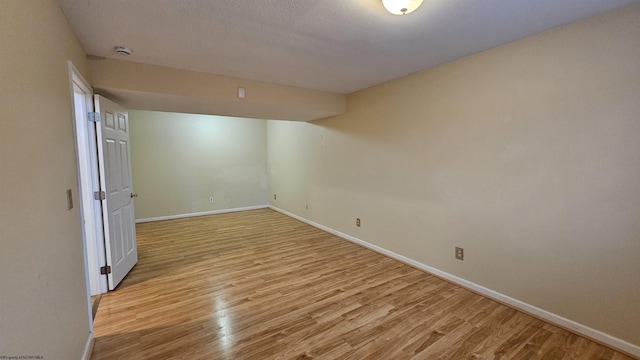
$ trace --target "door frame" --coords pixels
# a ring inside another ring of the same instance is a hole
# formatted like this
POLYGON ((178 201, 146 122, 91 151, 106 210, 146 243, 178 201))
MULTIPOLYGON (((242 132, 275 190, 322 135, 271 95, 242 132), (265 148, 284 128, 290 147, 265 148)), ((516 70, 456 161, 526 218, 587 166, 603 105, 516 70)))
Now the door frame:
MULTIPOLYGON (((107 277, 100 274, 100 267, 107 265, 104 244, 104 233, 101 202, 94 200, 93 193, 100 190, 100 181, 98 167, 98 156, 95 123, 89 122, 87 114, 94 111, 92 88, 71 61, 68 60, 69 78, 73 111, 73 122, 78 178, 78 187, 83 239, 83 250, 85 257, 85 270, 88 298, 94 295, 108 292, 107 277)), ((89 300, 89 314, 92 319, 91 303, 89 300)))

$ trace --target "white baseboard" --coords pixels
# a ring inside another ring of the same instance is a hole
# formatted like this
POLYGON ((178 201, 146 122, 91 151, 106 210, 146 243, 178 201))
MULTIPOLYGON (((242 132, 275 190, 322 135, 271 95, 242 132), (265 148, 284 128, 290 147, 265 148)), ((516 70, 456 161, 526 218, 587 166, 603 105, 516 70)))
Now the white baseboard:
POLYGON ((640 357, 640 346, 636 345, 563 317, 539 308, 469 281, 398 254, 323 225, 314 222, 294 214, 270 205, 269 208, 337 236, 412 266, 456 284, 492 299, 512 307, 566 329, 616 349, 629 355, 640 357))
POLYGON ((90 360, 95 341, 93 336, 93 332, 89 332, 89 337, 87 340, 84 351, 82 355, 81 360, 90 360))
POLYGON ((182 214, 165 216, 149 218, 137 219, 134 221, 137 223, 151 222, 158 221, 177 219, 184 218, 201 216, 218 214, 251 210, 268 208, 268 205, 260 205, 256 206, 253 206, 237 208, 225 209, 194 213, 182 214))

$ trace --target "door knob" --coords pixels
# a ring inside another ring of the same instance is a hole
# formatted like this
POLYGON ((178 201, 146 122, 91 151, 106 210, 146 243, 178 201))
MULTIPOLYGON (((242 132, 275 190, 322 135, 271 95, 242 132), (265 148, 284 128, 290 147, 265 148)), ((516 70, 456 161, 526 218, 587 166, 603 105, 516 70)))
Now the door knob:
POLYGON ((137 199, 138 195, 137 193, 131 193, 130 196, 132 198, 136 197, 137 199))

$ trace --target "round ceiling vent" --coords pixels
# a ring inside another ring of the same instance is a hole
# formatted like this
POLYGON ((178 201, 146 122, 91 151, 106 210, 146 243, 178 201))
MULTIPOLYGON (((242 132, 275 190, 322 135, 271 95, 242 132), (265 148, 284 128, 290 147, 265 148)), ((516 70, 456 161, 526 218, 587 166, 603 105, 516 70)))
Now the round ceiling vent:
POLYGON ((117 53, 124 55, 130 55, 132 52, 133 51, 129 48, 125 46, 115 46, 114 49, 117 53))

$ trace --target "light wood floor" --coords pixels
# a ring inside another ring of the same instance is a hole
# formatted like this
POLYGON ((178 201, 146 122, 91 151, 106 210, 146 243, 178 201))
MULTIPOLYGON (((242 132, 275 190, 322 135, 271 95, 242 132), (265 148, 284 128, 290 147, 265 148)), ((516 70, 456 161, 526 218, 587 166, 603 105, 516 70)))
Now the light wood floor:
POLYGON ((95 345, 92 359, 432 359, 631 359, 619 353, 413 268, 270 210, 265 209, 244 212, 142 224, 137 225, 140 261, 116 291, 102 296, 95 322, 95 345))

